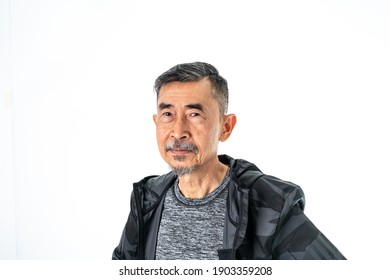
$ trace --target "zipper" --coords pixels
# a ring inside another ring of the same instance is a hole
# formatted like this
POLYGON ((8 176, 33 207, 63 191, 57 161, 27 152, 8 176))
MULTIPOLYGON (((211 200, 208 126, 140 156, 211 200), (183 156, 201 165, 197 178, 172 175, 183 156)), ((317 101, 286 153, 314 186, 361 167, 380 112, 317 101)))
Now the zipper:
MULTIPOLYGON (((246 220, 245 231, 246 233, 246 228, 248 225, 248 221, 249 201, 249 188, 243 188, 240 190, 241 194, 240 200, 239 215, 238 222, 236 228, 236 230, 233 242, 232 255, 232 260, 235 260, 236 251, 241 244, 243 240, 238 241, 240 231, 242 230, 244 213, 246 212, 246 220)), ((246 238, 244 236, 242 239, 246 238)))
POLYGON ((145 259, 144 251, 144 226, 143 215, 141 206, 141 202, 138 185, 134 185, 134 191, 136 206, 138 217, 138 237, 138 248, 137 246, 138 259, 143 260, 145 259))
POLYGON ((242 222, 242 212, 243 214, 242 208, 243 206, 242 197, 241 195, 240 202, 239 213, 239 217, 238 221, 236 225, 236 231, 234 236, 233 243, 232 254, 231 259, 233 260, 237 259, 235 257, 236 249, 237 249, 239 245, 237 245, 238 234, 240 230, 242 222))

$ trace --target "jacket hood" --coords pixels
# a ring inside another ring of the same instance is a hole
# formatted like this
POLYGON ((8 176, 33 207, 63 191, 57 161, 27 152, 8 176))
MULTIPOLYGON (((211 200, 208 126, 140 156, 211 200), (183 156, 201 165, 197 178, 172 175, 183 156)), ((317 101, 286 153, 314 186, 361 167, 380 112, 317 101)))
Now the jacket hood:
MULTIPOLYGON (((282 206, 287 198, 284 194, 289 194, 288 200, 289 199, 293 205, 298 203, 301 209, 304 209, 305 200, 304 199, 304 194, 301 188, 294 184, 269 175, 265 175, 256 165, 243 159, 235 159, 226 154, 218 155, 220 162, 229 166, 231 171, 231 178, 239 188, 243 188, 245 189, 254 187, 254 192, 260 188, 271 188, 275 191, 269 193, 276 194, 280 194, 280 196, 274 197, 270 197, 269 199, 273 204, 282 206)), ((171 170, 169 173, 159 176, 150 176, 146 177, 139 182, 134 184, 135 189, 138 185, 142 188, 138 191, 142 193, 144 205, 143 204, 144 214, 153 209, 153 205, 161 200, 165 193, 173 184, 177 177, 171 170)), ((276 210, 281 211, 281 208, 276 210)))

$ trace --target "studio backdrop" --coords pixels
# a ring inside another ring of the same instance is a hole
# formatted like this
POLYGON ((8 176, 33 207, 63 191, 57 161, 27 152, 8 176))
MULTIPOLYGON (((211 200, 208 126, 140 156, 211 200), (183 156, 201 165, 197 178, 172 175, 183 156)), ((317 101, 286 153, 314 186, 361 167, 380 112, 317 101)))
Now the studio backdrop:
POLYGON ((128 215, 132 183, 149 175, 166 173, 170 170, 158 153, 152 116, 156 109, 156 97, 153 91, 154 80, 161 73, 177 63, 203 61, 213 64, 228 81, 230 92, 229 112, 237 114, 238 122, 231 138, 220 146, 220 152, 255 163, 263 172, 300 185, 306 194, 306 214, 348 259, 360 259, 384 254, 389 231, 384 222, 387 206, 386 191, 389 187, 389 145, 390 9, 387 1, 303 1, 205 1, 67 0, 0 0, 0 260, 110 259, 112 251, 117 244, 128 215))

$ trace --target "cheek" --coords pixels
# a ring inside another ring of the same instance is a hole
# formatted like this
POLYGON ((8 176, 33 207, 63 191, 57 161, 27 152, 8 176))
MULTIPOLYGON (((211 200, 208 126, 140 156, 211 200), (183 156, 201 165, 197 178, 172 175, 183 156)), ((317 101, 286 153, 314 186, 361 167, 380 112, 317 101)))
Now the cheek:
POLYGON ((216 151, 218 147, 220 135, 220 131, 219 128, 217 128, 213 127, 215 128, 208 130, 204 130, 207 131, 208 131, 208 133, 204 133, 199 136, 205 139, 201 142, 203 142, 203 147, 210 151, 216 151))
POLYGON ((166 136, 167 132, 167 128, 161 125, 157 125, 156 128, 156 137, 159 139, 161 139, 166 136))
POLYGON ((163 145, 164 145, 164 139, 163 132, 161 131, 162 130, 157 128, 156 131, 156 136, 157 142, 159 147, 163 145))
POLYGON ((170 137, 170 132, 169 128, 160 126, 157 126, 156 131, 156 136, 158 147, 161 153, 165 153, 165 147, 170 137))

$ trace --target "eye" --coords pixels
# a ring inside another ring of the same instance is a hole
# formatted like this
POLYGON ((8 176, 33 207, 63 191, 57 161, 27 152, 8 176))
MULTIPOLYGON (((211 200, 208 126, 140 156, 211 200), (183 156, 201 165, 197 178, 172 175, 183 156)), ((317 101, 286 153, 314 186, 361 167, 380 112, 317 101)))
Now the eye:
POLYGON ((168 112, 164 112, 160 115, 164 117, 168 117, 172 116, 172 113, 168 112))
POLYGON ((168 111, 165 111, 160 114, 160 118, 161 122, 167 123, 172 121, 174 117, 173 113, 168 111))
POLYGON ((192 113, 191 112, 189 116, 191 117, 195 117, 200 116, 200 114, 195 112, 192 113))

